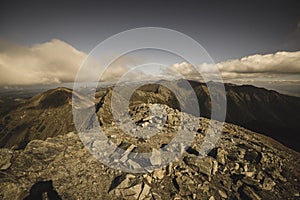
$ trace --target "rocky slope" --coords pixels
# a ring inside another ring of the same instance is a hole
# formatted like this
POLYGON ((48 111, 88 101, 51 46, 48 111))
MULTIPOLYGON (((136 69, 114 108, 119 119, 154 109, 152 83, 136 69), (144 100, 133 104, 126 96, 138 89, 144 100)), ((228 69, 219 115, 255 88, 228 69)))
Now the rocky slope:
MULTIPOLYGON (((184 151, 181 157, 167 166, 152 172, 141 174, 126 173, 109 168, 94 158, 82 144, 77 135, 71 132, 64 135, 60 135, 44 140, 31 140, 24 150, 0 149, 0 199, 23 199, 35 190, 38 184, 53 183, 53 188, 61 199, 176 199, 253 199, 257 200, 264 199, 300 199, 300 182, 300 155, 268 137, 250 131, 235 125, 226 123, 221 136, 214 148, 203 158, 197 157, 201 153, 200 148, 205 136, 205 130, 209 125, 209 119, 199 118, 199 127, 195 130, 186 130, 194 132, 195 137, 190 147, 184 151)), ((168 119, 164 127, 160 133, 148 139, 141 140, 124 134, 112 124, 103 127, 109 140, 125 150, 132 152, 151 151, 154 155, 155 149, 162 147, 180 128, 177 116, 180 112, 162 105, 167 110, 167 114, 174 117, 168 119)), ((139 126, 145 128, 158 125, 153 121, 162 119, 149 119, 147 112, 149 105, 133 106, 131 112, 133 118, 139 126)), ((97 147, 98 140, 88 143, 89 148, 97 147)), ((157 164, 161 161, 156 159, 149 159, 148 163, 157 164)), ((128 155, 125 160, 129 162, 132 158, 128 155)), ((112 154, 108 159, 114 159, 112 154)), ((131 168, 138 167, 132 164, 131 168)))
POLYGON ((23 100, 7 113, 7 110, 1 121, 1 127, 3 127, 0 131, 0 146, 19 148, 24 148, 28 142, 34 139, 44 139, 55 136, 58 134, 63 134, 75 130, 73 123, 72 112, 72 90, 65 88, 59 88, 50 90, 28 99, 23 100))

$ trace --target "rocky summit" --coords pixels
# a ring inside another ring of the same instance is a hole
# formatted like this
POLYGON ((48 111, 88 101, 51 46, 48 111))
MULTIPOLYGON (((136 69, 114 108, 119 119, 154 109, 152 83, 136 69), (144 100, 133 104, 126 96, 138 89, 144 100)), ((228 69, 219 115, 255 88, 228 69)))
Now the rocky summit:
MULTIPOLYGON (((253 200, 272 199, 300 199, 300 154, 284 146, 270 138, 253 132, 233 124, 225 123, 219 139, 206 156, 202 157, 201 147, 205 139, 207 129, 210 125, 210 120, 198 117, 199 125, 196 129, 190 131, 195 135, 192 144, 182 152, 181 156, 166 166, 147 173, 126 173, 120 170, 108 167, 92 156, 88 149, 95 149, 101 141, 97 140, 91 141, 84 146, 78 135, 72 132, 63 135, 59 134, 45 140, 31 140, 24 149, 12 149, 4 148, 0 149, 0 199, 29 199, 33 196, 40 196, 44 199, 145 199, 153 200, 178 199, 205 199, 209 200, 224 199, 249 199, 253 200), (50 193, 56 195, 51 197, 50 193)), ((116 125, 112 124, 103 128, 109 142, 113 143, 127 152, 151 152, 151 156, 144 161, 158 167, 162 161, 156 156, 159 148, 165 146, 178 130, 187 128, 189 122, 181 121, 180 115, 187 115, 175 109, 170 108, 165 105, 152 105, 142 104, 132 108, 130 112, 134 122, 143 129, 154 126, 161 131, 156 135, 148 138, 131 137, 122 132, 116 125), (154 118, 147 113, 148 107, 163 107, 166 112, 154 118), (158 127, 164 119, 165 123, 163 127, 158 127), (186 124, 182 128, 181 124, 186 124)), ((138 163, 134 163, 128 153, 122 156, 129 168, 134 169, 140 167, 138 163)), ((107 155, 107 159, 113 162, 115 154, 107 155)))

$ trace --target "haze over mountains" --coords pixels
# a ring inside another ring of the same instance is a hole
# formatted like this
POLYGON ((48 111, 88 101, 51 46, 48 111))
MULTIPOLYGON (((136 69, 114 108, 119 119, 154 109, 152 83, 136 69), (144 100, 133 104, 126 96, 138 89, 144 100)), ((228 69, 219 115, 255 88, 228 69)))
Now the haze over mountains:
MULTIPOLYGON (((74 81, 77 72, 82 62, 89 54, 78 50, 71 45, 58 39, 54 39, 50 41, 30 46, 25 46, 0 40, 0 44, 3 48, 0 52, 0 87, 9 88, 17 86, 20 87, 28 85, 60 84, 74 81)), ((239 59, 229 59, 215 64, 219 70, 224 81, 239 84, 248 84, 260 86, 294 96, 300 96, 299 90, 300 84, 299 80, 300 76, 300 51, 291 52, 280 51, 267 54, 257 54, 243 57, 239 59)), ((116 80, 133 67, 143 64, 149 55, 138 54, 138 56, 134 55, 125 55, 116 60, 109 68, 101 80, 109 81, 116 80)), ((208 73, 210 68, 213 64, 201 63, 197 66, 192 66, 184 60, 174 59, 164 63, 170 66, 166 69, 177 71, 189 78, 195 76, 193 67, 202 69, 208 73)), ((86 72, 86 81, 89 81, 89 76, 91 72, 86 72)), ((168 78, 168 71, 161 75, 168 78)), ((103 68, 103 66, 95 66, 98 68, 103 68)), ((111 55, 107 55, 108 59, 111 55)), ((144 73, 140 70, 139 73, 144 73)))

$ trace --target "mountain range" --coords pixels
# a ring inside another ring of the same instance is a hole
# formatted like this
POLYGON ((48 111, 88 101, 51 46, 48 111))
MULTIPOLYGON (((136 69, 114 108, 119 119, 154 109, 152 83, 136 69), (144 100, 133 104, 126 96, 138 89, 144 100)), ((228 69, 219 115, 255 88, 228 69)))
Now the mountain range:
MULTIPOLYGON (((243 85, 225 84, 227 104, 226 122, 235 124, 270 137, 291 148, 299 152, 299 132, 298 127, 300 108, 300 98, 281 94, 275 91, 259 88, 249 85, 243 85)), ((17 149, 24 148, 28 142, 34 139, 44 139, 72 131, 76 131, 73 121, 72 114, 72 90, 67 88, 52 89, 27 99, 20 99, 16 102, 6 101, 2 101, 2 107, 0 127, 0 147, 14 147, 17 149), (9 108, 8 104, 13 104, 9 108)), ((180 105, 174 93, 160 83, 165 81, 160 81, 155 84, 150 84, 144 85, 136 90, 132 95, 130 99, 131 105, 146 103, 157 103, 167 105, 172 108, 180 110, 180 105)), ((97 90, 95 97, 96 110, 100 123, 111 123, 113 120, 109 106, 110 104, 113 87, 106 87, 97 90)), ((195 81, 189 81, 198 98, 201 117, 210 118, 211 112, 211 108, 210 95, 206 84, 195 81)), ((171 82, 173 88, 182 89, 184 79, 171 82)), ((212 87, 219 84, 220 83, 212 83, 212 87)), ((189 114, 196 114, 192 112, 189 114)))

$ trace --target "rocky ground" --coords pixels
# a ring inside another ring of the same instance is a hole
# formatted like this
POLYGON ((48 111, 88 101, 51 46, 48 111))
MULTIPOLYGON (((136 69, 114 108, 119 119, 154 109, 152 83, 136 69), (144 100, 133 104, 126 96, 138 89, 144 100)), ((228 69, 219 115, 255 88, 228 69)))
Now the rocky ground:
MULTIPOLYGON (((256 200, 263 199, 300 199, 300 155, 268 137, 255 133, 235 125, 226 123, 223 128, 222 134, 214 148, 203 158, 198 157, 201 153, 200 148, 205 136, 205 131, 209 125, 209 120, 205 118, 199 118, 199 127, 193 130, 185 129, 194 132, 195 137, 190 147, 183 152, 179 159, 162 168, 146 173, 127 173, 107 167, 92 156, 76 134, 72 132, 43 140, 31 140, 23 150, 13 150, 5 148, 0 149, 0 199, 22 199, 29 195, 30 189, 34 184, 40 181, 48 181, 52 180, 53 186, 62 199, 179 199, 252 199, 256 200)), ((148 109, 149 105, 134 106, 130 111, 134 121, 139 127, 147 129, 153 125, 157 126, 165 119, 165 124, 157 135, 143 139, 130 137, 124 133, 112 123, 103 127, 109 140, 128 152, 149 151, 153 154, 171 140, 179 129, 183 129, 188 126, 188 121, 183 128, 180 124, 180 115, 186 115, 176 110, 163 106, 167 112, 166 119, 162 116, 157 118, 149 117, 148 109)), ((141 167, 137 164, 130 162, 130 156, 125 155, 123 159, 127 161, 131 168, 141 167)), ((151 156, 147 162, 153 165, 159 165, 160 161, 151 156)), ((89 142, 88 148, 93 149, 99 141, 89 142)), ((114 159, 112 154, 108 159, 114 159)))

